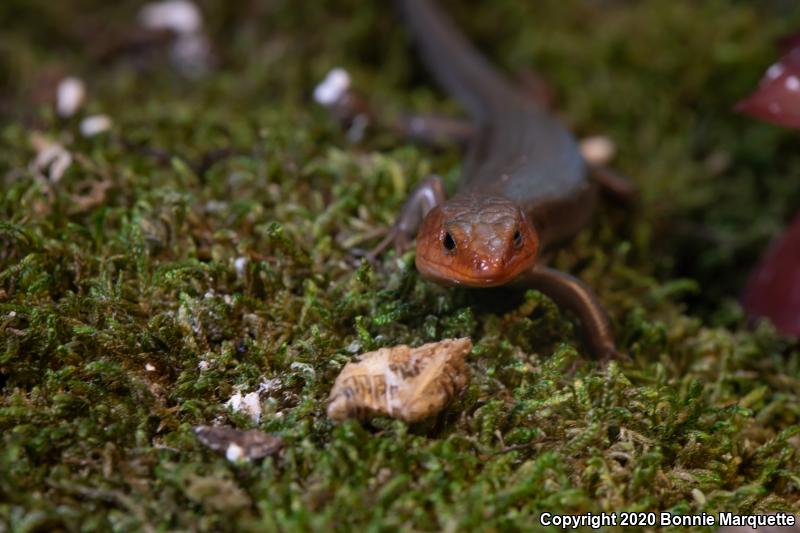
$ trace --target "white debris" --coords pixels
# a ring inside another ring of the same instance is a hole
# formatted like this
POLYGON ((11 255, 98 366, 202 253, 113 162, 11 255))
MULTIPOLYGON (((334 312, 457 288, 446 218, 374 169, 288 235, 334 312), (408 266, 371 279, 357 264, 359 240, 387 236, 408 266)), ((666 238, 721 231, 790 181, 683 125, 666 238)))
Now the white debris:
POLYGON ((80 124, 80 128, 81 134, 85 137, 91 137, 110 130, 112 126, 112 121, 109 116, 100 114, 102 115, 95 115, 89 116, 83 119, 80 124))
POLYGON ((316 86, 313 94, 315 101, 324 106, 330 106, 336 104, 350 87, 351 81, 349 74, 345 69, 337 67, 328 72, 328 73, 322 82, 316 86))
POLYGON ((16 311, 11 310, 8 314, 9 317, 12 318, 16 317, 16 311))
POLYGON ((245 273, 246 266, 248 261, 248 257, 237 257, 234 262, 234 266, 238 276, 242 277, 245 273))
POLYGON ((273 378, 271 379, 265 379, 254 391, 244 394, 240 390, 233 394, 226 404, 226 406, 235 412, 241 412, 247 415, 253 422, 258 423, 262 414, 261 395, 269 396, 273 392, 277 390, 281 387, 281 382, 279 378, 273 378))
POLYGON ((78 110, 84 102, 86 95, 86 90, 85 83, 80 79, 72 76, 62 79, 57 86, 56 101, 56 110, 58 115, 63 118, 67 118, 73 116, 78 110))
POLYGON ((48 139, 40 134, 33 134, 31 137, 32 144, 37 154, 31 164, 32 171, 53 183, 60 181, 66 171, 72 163, 72 156, 70 152, 61 145, 48 139))
POLYGON ((580 145, 580 151, 587 163, 591 165, 604 165, 609 163, 614 157, 616 153, 616 146, 612 140, 604 136, 592 136, 581 140, 580 145))
POLYGON ((153 2, 145 5, 140 11, 139 20, 144 27, 154 30, 170 30, 180 34, 194 33, 200 30, 203 24, 201 12, 194 3, 188 0, 166 0, 159 2, 153 2))
POLYGON ((245 456, 244 449, 236 443, 230 443, 226 450, 225 456, 228 461, 233 462, 238 462, 242 460, 245 456))
POLYGON ((786 78, 785 82, 785 86, 787 90, 794 92, 800 92, 800 80, 797 76, 791 75, 786 78))
POLYGON ((211 54, 211 46, 206 34, 202 31, 203 23, 202 13, 196 4, 188 0, 166 0, 147 4, 140 10, 139 17, 141 25, 150 30, 166 30, 174 32, 177 36, 170 49, 170 58, 173 65, 184 74, 192 76, 202 75, 208 70, 211 54))
POLYGON ((259 395, 257 391, 255 392, 251 392, 243 396, 240 392, 237 392, 227 401, 226 406, 235 412, 241 412, 247 415, 253 422, 258 423, 260 420, 262 410, 259 395))
POLYGON ((206 371, 207 370, 211 367, 211 363, 209 361, 205 360, 201 360, 198 364, 198 370, 202 371, 206 371))
POLYGON ((154 365, 150 363, 146 363, 145 366, 145 370, 148 372, 152 372, 156 371, 156 367, 154 365))
POLYGON ((707 503, 707 499, 705 495, 700 489, 695 488, 690 491, 693 498, 701 507, 707 503))
POLYGON ((278 390, 282 386, 281 382, 279 378, 265 379, 259 386, 257 390, 258 394, 264 394, 268 396, 274 391, 278 390))

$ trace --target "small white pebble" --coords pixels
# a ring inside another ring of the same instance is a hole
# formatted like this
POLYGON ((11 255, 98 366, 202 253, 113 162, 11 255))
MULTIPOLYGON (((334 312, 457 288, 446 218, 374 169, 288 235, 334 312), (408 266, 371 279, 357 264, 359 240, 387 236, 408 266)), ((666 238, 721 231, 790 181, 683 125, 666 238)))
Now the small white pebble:
POLYGON ((106 115, 93 115, 83 119, 80 124, 80 128, 81 134, 85 137, 91 137, 107 131, 111 129, 112 123, 111 118, 106 115))
POLYGON ((609 163, 614 157, 616 153, 616 146, 612 140, 604 136, 591 136, 580 141, 580 150, 586 162, 592 165, 603 165, 609 163))
POLYGON ((156 371, 156 367, 150 363, 146 363, 145 368, 145 370, 149 372, 153 372, 156 371))
POLYGON ((771 66, 766 72, 766 77, 771 80, 775 79, 782 75, 785 69, 782 63, 776 63, 771 66))
POLYGON ((170 30, 181 34, 197 32, 202 26, 202 16, 200 11, 194 3, 188 0, 166 0, 159 2, 152 2, 142 7, 139 14, 140 23, 146 28, 154 30, 170 30))
POLYGON ((225 453, 226 459, 232 462, 238 462, 242 460, 245 456, 244 449, 240 446, 234 443, 230 443, 227 448, 225 453))
POLYGON ((252 392, 245 395, 243 399, 244 410, 256 424, 260 421, 261 411, 261 406, 259 394, 258 392, 252 392))
POLYGON ((202 371, 206 371, 207 370, 211 367, 211 363, 210 362, 205 360, 201 360, 198 364, 198 370, 202 371))
POLYGON ((10 311, 8 314, 9 317, 13 318, 17 315, 15 311, 10 311))
POLYGON ((705 505, 707 501, 704 493, 698 489, 694 487, 691 491, 692 496, 695 501, 702 506, 703 505, 705 505))
POLYGON ((76 77, 67 77, 60 81, 57 88, 56 101, 56 110, 59 116, 63 118, 67 118, 73 116, 78 110, 84 102, 86 94, 86 88, 84 82, 80 79, 76 77))
POLYGON ((313 94, 315 101, 324 106, 330 106, 336 104, 350 87, 351 81, 348 72, 342 68, 334 68, 329 72, 321 83, 316 86, 313 94))
POLYGON ((215 293, 213 289, 209 289, 204 295, 204 299, 209 300, 207 299, 212 299, 215 295, 215 293))
POLYGON ((230 398, 225 405, 235 412, 241 412, 248 416, 254 423, 259 423, 262 409, 258 392, 252 392, 243 396, 239 391, 230 398))
POLYGON ((234 266, 238 276, 244 276, 247 263, 248 259, 247 257, 237 257, 234 262, 234 266))
POLYGON ((800 80, 797 76, 791 75, 786 78, 785 82, 785 86, 787 90, 794 92, 800 92, 800 80))

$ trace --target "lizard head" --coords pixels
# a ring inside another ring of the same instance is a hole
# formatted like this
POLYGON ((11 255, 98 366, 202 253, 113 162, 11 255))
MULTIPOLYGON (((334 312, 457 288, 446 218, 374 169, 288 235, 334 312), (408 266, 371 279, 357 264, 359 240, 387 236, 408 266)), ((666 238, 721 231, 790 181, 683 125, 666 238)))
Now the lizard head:
POLYGON ((500 285, 512 280, 535 264, 539 245, 538 233, 518 205, 506 198, 471 195, 463 195, 452 199, 432 209, 423 220, 416 242, 416 267, 423 276, 440 284, 476 287, 488 287, 500 285))

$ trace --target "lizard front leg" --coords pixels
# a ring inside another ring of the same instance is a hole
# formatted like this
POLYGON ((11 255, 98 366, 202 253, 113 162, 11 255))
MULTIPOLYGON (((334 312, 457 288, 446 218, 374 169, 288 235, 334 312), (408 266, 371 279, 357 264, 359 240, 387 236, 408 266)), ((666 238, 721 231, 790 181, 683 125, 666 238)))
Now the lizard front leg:
POLYGON ((415 187, 406 200, 395 222, 385 237, 373 250, 368 253, 368 257, 373 259, 393 243, 398 253, 408 248, 422 221, 429 211, 444 201, 445 197, 444 183, 441 177, 436 175, 430 175, 415 187))
POLYGON ((538 265, 515 280, 514 285, 523 288, 532 288, 540 291, 549 297, 558 305, 567 309, 577 315, 581 325, 585 340, 592 355, 604 363, 613 358, 620 358, 621 354, 617 350, 609 320, 604 308, 592 290, 585 284, 575 277, 551 268, 538 265))

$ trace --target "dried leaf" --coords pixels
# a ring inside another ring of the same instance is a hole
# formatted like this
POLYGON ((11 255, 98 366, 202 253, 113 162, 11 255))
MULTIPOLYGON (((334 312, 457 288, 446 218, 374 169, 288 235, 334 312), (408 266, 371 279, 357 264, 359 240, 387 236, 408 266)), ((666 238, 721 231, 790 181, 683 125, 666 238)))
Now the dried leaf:
POLYGON ((257 460, 276 453, 283 447, 283 440, 279 437, 265 433, 256 429, 245 431, 238 430, 229 426, 198 426, 193 429, 201 443, 213 450, 225 454, 227 459, 232 462, 237 462, 243 460, 257 460))
POLYGON ((443 340, 414 348, 404 345, 382 349, 364 354, 346 365, 336 380, 329 398, 328 417, 338 421, 350 418, 362 419, 381 414, 411 422, 420 420, 436 414, 467 385, 469 374, 465 359, 473 346, 469 338, 443 340))
POLYGON ((784 233, 773 243, 751 275, 742 299, 744 308, 750 316, 768 317, 783 335, 800 336, 800 272, 800 214, 798 214, 784 233))

